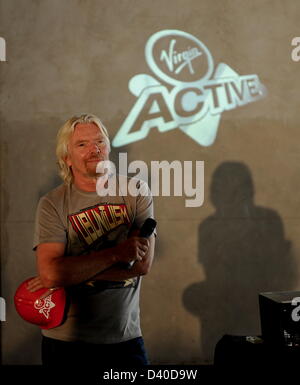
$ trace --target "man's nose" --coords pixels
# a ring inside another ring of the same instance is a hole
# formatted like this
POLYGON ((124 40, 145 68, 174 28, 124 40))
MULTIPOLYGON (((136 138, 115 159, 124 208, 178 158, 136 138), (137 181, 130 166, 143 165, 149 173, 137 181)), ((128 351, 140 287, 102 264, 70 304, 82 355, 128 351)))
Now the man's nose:
POLYGON ((89 148, 89 152, 93 153, 97 153, 97 154, 101 152, 99 145, 97 142, 91 142, 89 148))

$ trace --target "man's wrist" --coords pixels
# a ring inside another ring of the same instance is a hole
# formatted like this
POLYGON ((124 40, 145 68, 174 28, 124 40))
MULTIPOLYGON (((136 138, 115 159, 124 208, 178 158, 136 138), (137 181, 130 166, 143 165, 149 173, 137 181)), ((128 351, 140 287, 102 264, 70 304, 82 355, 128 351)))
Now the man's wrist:
POLYGON ((119 262, 120 262, 120 258, 118 254, 114 249, 115 248, 108 248, 110 249, 106 249, 97 251, 93 251, 92 250, 91 255, 96 257, 101 258, 102 261, 105 260, 108 262, 108 266, 106 267, 109 267, 119 262))

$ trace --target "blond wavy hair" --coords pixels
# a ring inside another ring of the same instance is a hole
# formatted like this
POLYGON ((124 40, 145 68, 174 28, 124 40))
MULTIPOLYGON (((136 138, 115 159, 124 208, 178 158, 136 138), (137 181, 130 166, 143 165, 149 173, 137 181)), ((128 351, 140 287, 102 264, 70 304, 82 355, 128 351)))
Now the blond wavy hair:
POLYGON ((68 153, 68 146, 70 138, 74 131, 76 124, 81 123, 93 123, 97 125, 104 136, 106 140, 110 150, 110 143, 109 136, 107 130, 101 121, 98 117, 92 114, 83 114, 78 116, 74 116, 65 122, 63 126, 59 130, 57 136, 56 153, 58 164, 59 169, 59 173, 63 180, 65 184, 69 184, 73 181, 73 176, 71 168, 67 165, 66 160, 68 153))

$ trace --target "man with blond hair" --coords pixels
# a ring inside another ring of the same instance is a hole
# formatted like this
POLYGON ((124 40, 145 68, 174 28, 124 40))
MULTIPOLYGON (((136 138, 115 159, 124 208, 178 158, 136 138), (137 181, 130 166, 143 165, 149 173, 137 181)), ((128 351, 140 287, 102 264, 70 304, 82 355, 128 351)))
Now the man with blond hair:
POLYGON ((147 184, 138 179, 138 187, 149 192, 147 194, 123 195, 119 190, 116 196, 101 196, 97 194, 96 186, 99 179, 97 164, 109 160, 110 144, 107 130, 98 117, 90 114, 84 114, 70 118, 58 131, 56 152, 60 171, 64 183, 53 190, 40 199, 36 215, 34 239, 34 249, 36 253, 38 276, 31 281, 28 287, 31 292, 43 287, 48 288, 65 287, 70 302, 65 321, 55 329, 43 330, 42 351, 42 363, 47 366, 67 365, 100 366, 140 366, 148 363, 140 327, 139 306, 139 296, 142 276, 149 272, 153 260, 155 239, 153 235, 148 239, 139 237, 139 230, 146 219, 153 216, 153 201, 147 184))

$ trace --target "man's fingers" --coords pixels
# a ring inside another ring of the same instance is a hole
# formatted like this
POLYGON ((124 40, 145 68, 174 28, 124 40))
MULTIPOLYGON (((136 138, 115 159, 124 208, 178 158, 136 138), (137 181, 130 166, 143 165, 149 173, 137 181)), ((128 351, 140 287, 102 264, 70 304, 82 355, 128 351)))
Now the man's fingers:
POLYGON ((144 245, 149 246, 149 240, 146 238, 139 237, 139 242, 144 245))
POLYGON ((53 287, 55 288, 49 288, 44 294, 39 297, 39 300, 43 299, 49 295, 51 294, 59 288, 57 287, 53 287))
POLYGON ((30 290, 37 287, 41 285, 41 282, 36 282, 32 283, 32 284, 27 286, 28 289, 30 290))
POLYGON ((27 286, 31 286, 35 284, 37 281, 38 283, 39 277, 36 277, 32 279, 27 283, 27 286))
POLYGON ((143 250, 147 250, 148 249, 150 244, 148 239, 143 238, 139 238, 138 246, 143 250))
POLYGON ((28 290, 31 292, 37 291, 38 290, 44 287, 43 286, 42 284, 36 284, 36 285, 28 287, 28 290))
POLYGON ((147 253, 149 246, 144 244, 140 244, 138 248, 138 254, 137 259, 138 261, 142 261, 145 256, 147 253))
POLYGON ((41 281, 40 277, 36 277, 29 281, 27 285, 27 289, 31 292, 33 292, 40 289, 44 287, 41 281))

